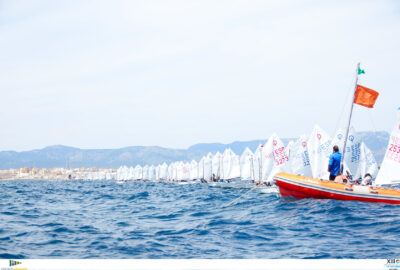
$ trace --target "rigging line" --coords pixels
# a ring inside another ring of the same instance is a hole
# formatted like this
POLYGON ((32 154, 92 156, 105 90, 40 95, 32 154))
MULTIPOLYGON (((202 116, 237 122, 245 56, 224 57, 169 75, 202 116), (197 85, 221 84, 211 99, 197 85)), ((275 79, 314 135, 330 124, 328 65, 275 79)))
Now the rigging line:
POLYGON ((233 204, 241 198, 249 193, 258 187, 256 184, 255 186, 248 191, 244 193, 240 196, 229 203, 227 205, 223 206, 223 208, 227 207, 233 204))
POLYGON ((353 78, 350 83, 350 86, 347 88, 349 89, 347 93, 346 97, 343 104, 341 112, 336 124, 334 132, 336 132, 338 130, 340 122, 343 116, 345 109, 345 108, 347 104, 350 93, 354 90, 353 83, 353 78))

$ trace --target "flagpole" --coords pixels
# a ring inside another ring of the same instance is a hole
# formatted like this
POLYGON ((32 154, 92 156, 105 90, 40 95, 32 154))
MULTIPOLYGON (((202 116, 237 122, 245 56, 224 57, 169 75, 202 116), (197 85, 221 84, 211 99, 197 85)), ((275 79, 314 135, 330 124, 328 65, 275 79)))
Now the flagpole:
POLYGON ((349 131, 351 120, 354 104, 355 92, 356 94, 358 79, 358 72, 360 68, 360 63, 358 63, 357 66, 356 73, 356 77, 354 87, 353 96, 351 102, 351 106, 346 133, 345 138, 343 150, 343 153, 340 164, 340 169, 339 173, 341 174, 343 167, 344 158, 346 151, 346 146, 348 138, 349 131))

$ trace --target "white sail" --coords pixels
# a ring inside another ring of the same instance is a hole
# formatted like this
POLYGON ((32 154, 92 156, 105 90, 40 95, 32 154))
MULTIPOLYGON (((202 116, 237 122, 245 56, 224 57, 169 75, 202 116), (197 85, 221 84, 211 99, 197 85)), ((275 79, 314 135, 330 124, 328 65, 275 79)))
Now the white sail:
POLYGON ((222 156, 220 152, 218 152, 213 156, 212 161, 212 174, 214 174, 216 178, 221 177, 221 160, 222 156))
POLYGON ((181 161, 181 162, 178 163, 177 170, 177 180, 181 181, 182 180, 189 180, 190 178, 190 165, 189 163, 185 163, 181 161))
POLYGON ((136 165, 135 170, 135 179, 137 180, 142 179, 142 167, 140 165, 136 165))
POLYGON ((225 179, 233 179, 240 178, 240 157, 234 153, 233 154, 231 157, 231 168, 228 175, 226 176, 227 178, 225 179))
MULTIPOLYGON (((121 166, 118 170, 119 174, 118 176, 118 180, 127 180, 128 178, 128 176, 129 170, 127 166, 121 166)), ((90 174, 92 175, 90 176, 93 181, 94 174, 90 174)))
POLYGON ((129 169, 129 173, 128 180, 133 180, 135 177, 135 171, 133 167, 130 167, 129 169))
POLYGON ((204 179, 208 181, 209 180, 211 179, 212 175, 212 161, 213 155, 210 153, 208 153, 204 158, 204 164, 203 162, 204 168, 204 179))
POLYGON ((172 179, 173 180, 177 180, 178 178, 178 168, 179 162, 174 162, 173 164, 172 179))
POLYGON ((147 165, 146 164, 143 168, 143 180, 149 180, 149 166, 147 165))
POLYGON ((224 152, 222 156, 221 169, 221 178, 226 179, 230 179, 239 178, 240 176, 240 166, 239 157, 229 148, 224 151, 224 152))
POLYGON ((377 175, 378 171, 378 165, 375 159, 371 150, 366 146, 364 142, 361 143, 360 152, 360 163, 358 169, 357 175, 359 175, 362 179, 368 172, 374 180, 377 175))
POLYGON ((198 171, 198 163, 194 160, 192 160, 190 164, 190 179, 192 180, 197 179, 199 178, 198 171))
POLYGON ((400 107, 397 112, 397 120, 396 124, 391 133, 388 146, 380 169, 376 179, 375 184, 379 185, 388 184, 400 184, 400 107))
POLYGON ((291 140, 292 141, 289 141, 285 148, 286 155, 289 157, 290 155, 290 151, 291 153, 293 146, 294 148, 295 141, 291 140))
POLYGON ((172 180, 173 178, 173 174, 174 168, 173 163, 170 163, 168 166, 168 174, 167 178, 168 180, 172 180))
POLYGON ((203 156, 198 163, 198 179, 204 179, 204 162, 206 157, 203 156))
POLYGON ((302 135, 294 142, 287 148, 287 153, 289 157, 289 161, 286 167, 289 173, 311 177, 312 176, 307 146, 307 139, 305 135, 302 135))
POLYGON ((310 162, 311 167, 312 177, 322 179, 328 179, 329 177, 328 167, 329 161, 329 157, 333 150, 330 147, 332 139, 326 132, 319 127, 316 124, 308 140, 307 145, 310 162))
POLYGON ((254 155, 250 149, 246 147, 246 148, 243 152, 240 158, 240 178, 243 180, 254 180, 254 172, 253 165, 254 155))
POLYGON ((161 179, 159 177, 159 172, 161 165, 160 164, 154 167, 155 169, 155 178, 154 176, 155 180, 159 181, 157 180, 161 179))
POLYGON ((179 180, 183 180, 183 171, 184 163, 181 161, 177 163, 176 166, 176 178, 174 179, 181 181, 179 180))
POLYGON ((287 163, 289 159, 286 154, 285 147, 283 143, 277 135, 277 134, 273 133, 268 140, 265 146, 262 151, 263 155, 262 163, 263 179, 270 183, 273 179, 273 176, 277 173, 282 171, 287 163))
POLYGON ((149 180, 153 181, 156 180, 156 167, 152 165, 149 168, 149 176, 148 174, 149 180))
POLYGON ((183 169, 184 175, 184 180, 190 180, 191 178, 190 172, 191 168, 191 164, 189 162, 185 162, 187 163, 184 163, 184 171, 183 169))
POLYGON ((167 179, 168 175, 168 166, 165 162, 160 166, 159 173, 159 179, 163 179, 161 180, 167 179))
POLYGON ((221 175, 220 175, 222 179, 228 179, 231 169, 232 157, 233 153, 231 149, 229 148, 227 148, 222 155, 221 160, 221 175))
MULTIPOLYGON (((122 180, 122 166, 121 166, 117 169, 116 180, 122 180)), ((85 178, 88 179, 88 174, 86 174, 85 178)))
POLYGON ((259 145, 254 153, 253 166, 253 172, 254 180, 260 182, 261 182, 262 178, 262 170, 260 165, 261 163, 263 145, 259 145))

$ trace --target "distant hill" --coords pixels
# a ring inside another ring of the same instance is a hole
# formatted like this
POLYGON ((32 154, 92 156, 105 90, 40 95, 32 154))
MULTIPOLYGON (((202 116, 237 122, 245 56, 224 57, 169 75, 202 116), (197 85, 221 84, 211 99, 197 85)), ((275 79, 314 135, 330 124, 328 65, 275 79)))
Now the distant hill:
MULTIPOLYGON (((214 153, 218 151, 222 153, 225 149, 229 147, 236 153, 240 155, 247 146, 253 151, 261 144, 265 143, 266 139, 262 140, 242 141, 236 141, 228 144, 216 143, 202 143, 191 146, 187 149, 172 149, 155 146, 133 146, 116 149, 82 149, 60 145, 50 146, 43 149, 19 152, 13 151, 0 151, 0 169, 5 169, 27 167, 49 168, 60 167, 87 167, 110 168, 117 168, 123 165, 132 166, 138 165, 168 163, 176 161, 189 161, 193 159, 198 161, 203 156, 210 152, 214 153)), ((358 133, 366 144, 373 152, 378 164, 382 161, 385 152, 389 137, 387 132, 368 132, 358 133)), ((292 139, 281 139, 286 144, 292 139)))

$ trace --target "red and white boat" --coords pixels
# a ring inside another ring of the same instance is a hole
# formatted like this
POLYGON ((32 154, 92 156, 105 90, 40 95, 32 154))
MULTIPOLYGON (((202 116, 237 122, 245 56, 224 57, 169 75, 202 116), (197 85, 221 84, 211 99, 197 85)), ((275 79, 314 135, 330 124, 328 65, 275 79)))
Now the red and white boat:
POLYGON ((400 204, 400 190, 383 188, 370 186, 354 185, 350 185, 324 180, 317 179, 309 177, 295 175, 284 173, 279 173, 274 176, 274 180, 279 189, 280 194, 283 196, 290 196, 297 199, 311 198, 320 199, 352 200, 359 201, 376 202, 396 204, 400 204))
MULTIPOLYGON (((353 185, 340 183, 321 179, 309 177, 286 173, 282 172, 275 175, 273 179, 279 189, 281 196, 290 196, 297 199, 310 198, 323 199, 349 200, 384 203, 400 204, 400 190, 393 188, 384 188, 383 185, 396 185, 400 184, 400 108, 399 108, 397 122, 391 134, 388 147, 380 170, 373 186, 353 185)), ((376 91, 357 85, 358 75, 362 73, 358 64, 355 83, 353 99, 354 103, 367 107, 372 108, 378 95, 376 91)), ((352 105, 343 149, 346 149, 346 143, 347 141, 353 106, 352 105)))

